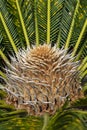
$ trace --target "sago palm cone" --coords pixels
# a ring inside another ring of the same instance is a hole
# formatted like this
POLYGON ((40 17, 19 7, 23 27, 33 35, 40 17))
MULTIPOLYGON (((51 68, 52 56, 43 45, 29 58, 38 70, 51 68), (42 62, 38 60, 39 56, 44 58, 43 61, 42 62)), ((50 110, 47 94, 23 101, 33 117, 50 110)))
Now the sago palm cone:
POLYGON ((49 45, 44 44, 37 47, 33 47, 33 49, 28 48, 25 50, 20 50, 16 56, 16 58, 14 57, 11 58, 11 64, 10 69, 6 68, 6 75, 7 77, 5 90, 8 92, 7 102, 11 104, 14 104, 17 109, 25 109, 32 115, 43 115, 46 111, 50 114, 54 114, 57 110, 58 109, 64 105, 65 101, 69 99, 71 104, 74 100, 75 100, 81 97, 82 97, 83 93, 82 94, 80 82, 79 73, 77 69, 79 64, 78 62, 74 62, 74 58, 70 55, 72 54, 67 54, 65 50, 56 48, 56 46, 52 47, 49 45))

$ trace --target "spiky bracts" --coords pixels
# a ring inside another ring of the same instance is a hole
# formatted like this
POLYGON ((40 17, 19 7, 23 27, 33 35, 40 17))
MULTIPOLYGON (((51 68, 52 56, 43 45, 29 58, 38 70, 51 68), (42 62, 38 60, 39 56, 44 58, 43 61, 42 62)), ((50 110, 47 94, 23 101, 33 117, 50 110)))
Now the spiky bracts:
POLYGON ((66 54, 66 51, 63 49, 59 49, 55 47, 52 47, 48 45, 44 44, 45 45, 41 45, 38 47, 34 47, 33 49, 21 50, 18 53, 16 57, 12 58, 10 69, 6 69, 7 80, 6 83, 7 83, 6 88, 5 88, 9 95, 7 101, 16 105, 14 106, 19 109, 27 109, 27 110, 30 114, 35 115, 44 114, 44 112, 47 112, 51 114, 54 114, 58 108, 60 108, 65 102, 68 98, 72 101, 73 101, 77 99, 82 95, 80 83, 79 79, 79 75, 77 70, 78 66, 78 62, 73 62, 74 58, 70 54, 66 54))

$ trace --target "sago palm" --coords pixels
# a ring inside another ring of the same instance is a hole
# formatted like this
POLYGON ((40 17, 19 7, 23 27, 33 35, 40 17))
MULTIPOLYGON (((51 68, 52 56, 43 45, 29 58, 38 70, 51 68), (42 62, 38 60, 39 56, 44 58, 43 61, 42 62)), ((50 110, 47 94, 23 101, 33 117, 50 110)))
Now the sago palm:
POLYGON ((56 130, 66 130, 73 129, 71 130, 79 129, 83 130, 87 129, 87 112, 82 110, 87 110, 87 99, 83 93, 87 94, 86 93, 87 87, 85 83, 82 91, 81 81, 87 74, 87 37, 86 39, 87 31, 87 20, 86 17, 80 31, 77 29, 77 25, 76 21, 80 4, 79 0, 32 0, 0 0, 0 62, 0 73, 2 81, 0 85, 1 90, 0 93, 1 98, 0 105, 1 110, 0 120, 2 122, 6 120, 10 123, 0 126, 1 129, 9 129, 9 125, 13 129, 31 129, 56 130), (17 122, 15 127, 13 121, 17 122), (28 114, 34 116, 27 116, 27 111, 28 114), (16 110, 20 108, 22 110, 16 110), (44 116, 44 121, 42 120, 44 116), (6 91, 6 95, 4 91, 6 91), (7 105, 10 103, 11 105, 7 105))

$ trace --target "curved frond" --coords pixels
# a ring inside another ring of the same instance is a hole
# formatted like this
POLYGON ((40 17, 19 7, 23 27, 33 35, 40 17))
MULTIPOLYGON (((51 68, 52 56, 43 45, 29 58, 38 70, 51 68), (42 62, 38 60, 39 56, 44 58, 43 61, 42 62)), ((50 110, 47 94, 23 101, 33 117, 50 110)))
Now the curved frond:
POLYGON ((58 130, 56 129, 61 130, 71 130, 69 129, 74 130, 86 130, 87 126, 85 122, 87 121, 87 112, 85 111, 86 112, 82 111, 77 110, 79 111, 75 110, 77 111, 69 110, 71 111, 63 111, 56 113, 57 114, 53 117, 52 118, 49 123, 46 130, 58 130))

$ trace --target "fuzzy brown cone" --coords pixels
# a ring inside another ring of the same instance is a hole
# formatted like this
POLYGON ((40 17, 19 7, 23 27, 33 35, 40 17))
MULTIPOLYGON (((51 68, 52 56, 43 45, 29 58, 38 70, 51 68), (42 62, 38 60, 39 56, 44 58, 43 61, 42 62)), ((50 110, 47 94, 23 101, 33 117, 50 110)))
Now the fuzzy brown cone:
POLYGON ((80 82, 79 73, 77 70, 78 66, 78 62, 73 62, 74 58, 70 54, 66 54, 66 51, 63 49, 59 49, 55 47, 51 47, 50 45, 43 44, 45 45, 41 45, 38 47, 34 47, 33 49, 21 50, 18 53, 16 57, 18 58, 13 57, 12 60, 11 64, 10 69, 6 69, 7 80, 6 83, 7 83, 6 88, 5 88, 8 93, 7 103, 8 102, 14 104, 17 109, 26 109, 30 114, 35 115, 40 115, 45 113, 46 111, 50 114, 55 114, 56 110, 63 106, 66 100, 70 99, 70 103, 77 99, 81 97, 82 97, 83 94, 82 94, 80 82))

